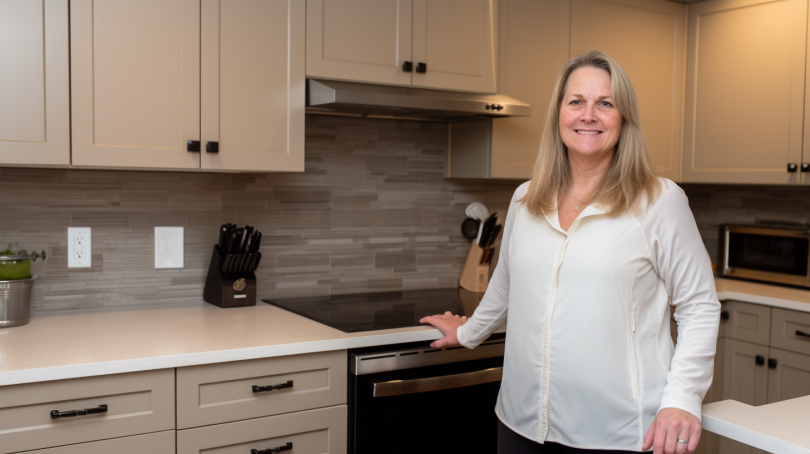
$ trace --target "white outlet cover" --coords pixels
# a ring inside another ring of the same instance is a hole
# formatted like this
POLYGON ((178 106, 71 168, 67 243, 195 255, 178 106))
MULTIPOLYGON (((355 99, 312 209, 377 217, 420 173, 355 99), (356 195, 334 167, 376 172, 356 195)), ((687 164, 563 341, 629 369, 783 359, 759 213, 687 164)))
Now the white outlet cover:
POLYGON ((89 268, 92 266, 91 227, 68 227, 68 268, 89 268))
POLYGON ((184 268, 184 227, 155 227, 155 268, 158 269, 184 268))

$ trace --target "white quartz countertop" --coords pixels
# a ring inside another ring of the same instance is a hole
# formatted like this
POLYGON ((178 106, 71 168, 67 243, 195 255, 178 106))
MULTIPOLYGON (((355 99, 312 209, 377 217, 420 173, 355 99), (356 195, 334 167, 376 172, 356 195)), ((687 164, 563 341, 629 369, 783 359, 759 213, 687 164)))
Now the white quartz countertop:
MULTIPOLYGON (((438 339, 442 334, 432 327, 422 326, 355 333, 346 333, 265 303, 249 307, 224 309, 201 302, 190 306, 39 315, 34 316, 27 326, 0 329, 0 386, 7 385, 214 363, 438 339)), ((722 300, 730 299, 810 312, 810 291, 717 278, 718 297, 722 300)))
POLYGON ((346 333, 262 302, 254 306, 224 309, 202 302, 193 306, 34 316, 27 325, 0 330, 0 386, 7 385, 233 361, 437 339, 443 337, 438 330, 428 326, 422 326, 354 333, 346 333))
POLYGON ((756 407, 731 400, 723 401, 702 405, 702 427, 707 430, 768 452, 780 454, 810 454, 810 396, 806 396, 756 407))
POLYGON ((731 279, 716 278, 715 282, 719 301, 733 300, 805 312, 810 312, 810 290, 804 290, 800 289, 731 279))

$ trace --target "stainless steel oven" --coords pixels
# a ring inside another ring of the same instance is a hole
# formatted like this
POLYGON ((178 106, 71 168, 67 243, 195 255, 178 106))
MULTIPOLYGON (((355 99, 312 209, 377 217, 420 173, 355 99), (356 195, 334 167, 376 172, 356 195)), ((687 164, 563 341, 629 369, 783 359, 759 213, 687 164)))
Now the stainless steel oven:
POLYGON ((810 230, 806 227, 786 227, 725 225, 721 229, 723 249, 721 275, 805 287, 810 287, 810 230))
POLYGON ((430 348, 428 343, 421 343, 353 350, 349 352, 349 454, 443 453, 468 452, 494 454, 497 449, 497 421, 494 411, 501 380, 504 348, 504 334, 496 334, 474 350, 458 346, 439 349, 430 348))

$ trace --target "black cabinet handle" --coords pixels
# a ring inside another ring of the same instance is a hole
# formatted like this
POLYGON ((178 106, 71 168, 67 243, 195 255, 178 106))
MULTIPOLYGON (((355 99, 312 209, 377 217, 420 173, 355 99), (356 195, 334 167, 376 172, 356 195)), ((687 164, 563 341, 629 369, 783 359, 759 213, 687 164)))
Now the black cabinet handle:
POLYGON ((57 410, 54 410, 50 412, 51 419, 57 419, 61 417, 70 417, 86 415, 91 414, 106 413, 108 409, 107 405, 100 405, 94 408, 74 410, 61 412, 57 410))
POLYGON ((190 140, 187 143, 187 151, 190 152, 200 152, 200 141, 190 140))
POLYGON ((402 70, 405 72, 412 72, 413 70, 413 63, 410 61, 404 61, 403 65, 402 66, 402 70))
POLYGON ((797 330, 795 333, 796 337, 797 336, 807 337, 810 338, 810 334, 802 331, 797 330))
POLYGON ((793 163, 788 163, 787 166, 787 172, 789 173, 793 173, 797 171, 798 169, 798 168, 797 164, 793 163))
POLYGON ((419 62, 418 64, 417 62, 416 71, 418 73, 426 73, 427 69, 427 67, 426 63, 419 62))
POLYGON ((806 163, 802 163, 800 167, 800 171, 804 173, 805 172, 810 172, 810 164, 806 163))
POLYGON ((283 446, 272 448, 265 450, 261 450, 251 449, 251 454, 268 454, 291 450, 293 446, 292 442, 288 442, 283 446))
POLYGON ((765 360, 764 356, 760 355, 756 355, 755 360, 756 365, 757 365, 761 366, 765 364, 765 360))
POLYGON ((772 369, 775 369, 777 366, 777 360, 773 358, 769 358, 768 361, 768 367, 772 369))
POLYGON ((261 386, 253 385, 252 387, 253 393, 264 392, 281 389, 286 388, 293 388, 293 380, 289 380, 285 383, 280 384, 265 386, 261 386))
POLYGON ((209 153, 218 153, 218 142, 214 142, 210 141, 206 143, 206 152, 209 153))
POLYGON ((730 315, 728 311, 727 310, 723 310, 722 312, 721 310, 721 319, 724 320, 728 320, 730 317, 730 315))

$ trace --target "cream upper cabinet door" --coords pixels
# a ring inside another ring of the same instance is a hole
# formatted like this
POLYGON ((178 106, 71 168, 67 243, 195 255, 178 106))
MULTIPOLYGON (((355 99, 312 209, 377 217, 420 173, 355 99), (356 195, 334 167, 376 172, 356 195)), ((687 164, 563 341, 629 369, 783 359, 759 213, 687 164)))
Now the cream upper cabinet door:
POLYGON ((306 73, 308 77, 346 80, 407 86, 411 84, 411 70, 404 71, 403 63, 412 61, 412 0, 307 0, 306 73))
POLYGON ((201 36, 202 162, 202 169, 249 171, 304 171, 305 70, 305 21, 306 5, 304 0, 202 0, 201 36), (218 153, 206 153, 209 143, 218 143, 218 153))
POLYGON ((807 13, 807 0, 712 0, 689 5, 684 148, 684 182, 748 183, 798 183, 799 173, 788 173, 788 163, 800 164, 802 149, 807 13))
POLYGON ((199 0, 71 0, 71 29, 72 163, 77 166, 127 167, 144 168, 199 168, 200 153, 187 152, 187 140, 199 140, 199 82, 200 76, 199 59, 200 23, 199 0))
POLYGON ((68 27, 68 3, 63 0, 32 1, 28 0, 6 0, 0 3, 0 84, 0 165, 70 165, 68 27))
POLYGON ((486 93, 495 93, 497 88, 495 51, 497 44, 495 40, 498 0, 413 0, 413 86, 451 90, 486 93))
POLYGON ((559 70, 567 60, 569 52, 568 27, 570 6, 568 0, 500 0, 498 19, 498 93, 510 96, 531 105, 531 116, 497 119, 492 121, 491 177, 528 179, 537 154, 549 104, 559 70))
POLYGON ((642 128, 649 147, 652 160, 659 174, 675 181, 681 181, 682 131, 682 110, 686 5, 660 0, 572 0, 571 19, 571 50, 572 56, 592 48, 597 48, 611 55, 628 74, 633 84, 638 98, 642 128))

